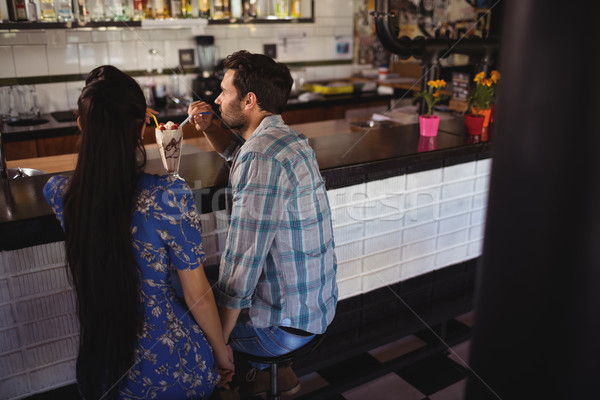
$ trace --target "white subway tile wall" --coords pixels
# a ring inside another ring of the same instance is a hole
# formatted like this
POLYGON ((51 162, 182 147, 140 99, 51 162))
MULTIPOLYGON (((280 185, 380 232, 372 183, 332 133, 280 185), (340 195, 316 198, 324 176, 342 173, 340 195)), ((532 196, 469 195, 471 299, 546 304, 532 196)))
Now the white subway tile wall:
MULTIPOLYGON (((306 42, 301 51, 286 52, 280 46, 277 61, 288 62, 327 61, 339 59, 335 52, 335 36, 353 36, 353 0, 315 1, 315 23, 289 24, 266 24, 192 27, 186 26, 175 29, 148 29, 142 28, 86 29, 4 32, 0 32, 0 78, 43 76, 55 76, 69 74, 86 74, 96 66, 111 63, 125 70, 151 70, 166 71, 179 65, 178 49, 196 49, 194 35, 201 34, 214 35, 221 58, 241 49, 262 53, 264 44, 283 44, 277 39, 293 32, 302 32, 306 34, 306 42), (158 50, 156 55, 149 54, 151 49, 158 50)), ((338 66, 306 67, 306 80, 323 80, 344 78, 350 76, 353 70, 352 64, 338 66)), ((67 101, 40 102, 41 113, 46 113, 73 108, 72 94, 56 93, 56 98, 67 101)), ((49 92, 44 88, 47 84, 37 84, 36 90, 49 92)), ((184 87, 191 93, 191 78, 184 87)), ((59 88, 54 86, 51 90, 55 91, 59 88)))
MULTIPOLYGON (((338 269, 339 298, 344 299, 479 256, 482 250, 487 200, 487 183, 490 172, 490 160, 482 160, 434 170, 410 174, 328 191, 332 211, 338 269)), ((65 271, 64 243, 59 242, 0 253, 0 372, 0 386, 6 398, 16 398, 48 390, 74 382, 78 325, 75 313, 75 299, 65 271)), ((228 224, 225 210, 201 215, 206 264, 218 264, 226 242, 228 224)))

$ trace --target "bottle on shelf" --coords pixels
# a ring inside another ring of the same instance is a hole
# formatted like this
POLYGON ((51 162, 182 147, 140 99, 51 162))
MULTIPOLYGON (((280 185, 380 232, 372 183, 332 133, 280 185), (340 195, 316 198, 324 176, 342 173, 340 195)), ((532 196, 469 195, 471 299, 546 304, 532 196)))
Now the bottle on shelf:
POLYGON ((130 7, 129 0, 108 0, 108 7, 105 8, 105 11, 107 19, 118 22, 123 21, 127 21, 131 19, 130 12, 130 7))
POLYGON ((45 22, 56 22, 57 18, 55 10, 54 1, 52 0, 40 0, 40 8, 39 17, 40 21, 45 22))
POLYGON ((8 7, 9 20, 14 21, 27 21, 28 19, 27 12, 27 8, 25 0, 7 0, 7 9, 8 7))
MULTIPOLYGON (((29 21, 38 21, 39 17, 38 15, 37 6, 34 0, 29 0, 28 7, 28 17, 29 21)), ((0 18, 1 20, 1 15, 0 18)))
POLYGON ((169 0, 169 5, 170 15, 168 15, 172 18, 181 18, 182 14, 182 0, 169 0))
POLYGON ((199 17, 207 19, 211 17, 211 12, 210 5, 208 0, 198 0, 198 5, 199 17))
POLYGON ((212 19, 228 19, 231 17, 230 4, 229 0, 214 0, 212 6, 211 13, 212 19))
POLYGON ((152 0, 153 2, 153 18, 156 19, 167 19, 170 17, 168 4, 166 0, 152 0))
POLYGON ((193 17, 192 2, 192 0, 181 0, 181 17, 184 18, 189 18, 193 17))
POLYGON ((231 18, 241 18, 243 17, 243 13, 242 0, 231 0, 230 3, 230 12, 231 18))
POLYGON ((103 0, 85 0, 86 17, 85 21, 106 21, 111 20, 106 12, 106 9, 103 0))
POLYGON ((72 3, 68 0, 55 0, 55 9, 58 22, 70 22, 74 21, 74 16, 72 8, 72 3))
POLYGON ((132 20, 136 21, 140 21, 145 19, 145 1, 141 0, 133 0, 132 20))
POLYGON ((243 15, 248 18, 256 18, 257 16, 257 0, 243 0, 243 15))
POLYGON ((290 9, 289 13, 290 17, 295 18, 300 18, 301 16, 301 0, 291 0, 290 3, 290 9))
POLYGON ((274 15, 278 18, 287 18, 289 14, 289 0, 275 0, 275 6, 274 15))

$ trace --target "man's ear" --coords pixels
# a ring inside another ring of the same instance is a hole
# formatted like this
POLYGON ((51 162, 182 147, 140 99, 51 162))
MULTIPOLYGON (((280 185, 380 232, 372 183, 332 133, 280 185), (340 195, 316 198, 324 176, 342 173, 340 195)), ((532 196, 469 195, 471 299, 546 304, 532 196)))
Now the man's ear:
POLYGON ((252 92, 248 92, 246 96, 245 95, 244 104, 243 102, 244 109, 249 110, 253 108, 258 106, 257 102, 257 98, 255 94, 252 92))

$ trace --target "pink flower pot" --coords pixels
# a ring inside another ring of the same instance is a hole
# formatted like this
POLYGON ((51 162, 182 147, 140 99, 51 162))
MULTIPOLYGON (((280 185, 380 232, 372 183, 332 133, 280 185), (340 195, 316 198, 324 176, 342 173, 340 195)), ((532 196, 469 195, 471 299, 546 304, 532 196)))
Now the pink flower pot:
POLYGON ((469 135, 481 135, 483 130, 485 117, 482 115, 468 114, 464 114, 465 128, 465 132, 469 135))
POLYGON ((430 137, 437 136, 439 123, 439 117, 434 115, 420 115, 419 117, 420 131, 420 135, 423 136, 430 137))
POLYGON ((419 138, 418 148, 418 152, 423 152, 437 150, 437 138, 435 137, 423 137, 423 136, 419 138))

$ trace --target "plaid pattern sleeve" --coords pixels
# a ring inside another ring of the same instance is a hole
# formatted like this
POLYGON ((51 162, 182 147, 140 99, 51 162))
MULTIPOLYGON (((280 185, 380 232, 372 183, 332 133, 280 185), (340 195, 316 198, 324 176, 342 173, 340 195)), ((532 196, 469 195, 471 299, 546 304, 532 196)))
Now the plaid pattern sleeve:
POLYGON ((323 332, 334 316, 337 299, 336 264, 330 210, 324 184, 313 152, 304 136, 286 126, 278 115, 266 118, 241 149, 232 167, 230 177, 233 199, 230 227, 225 250, 222 256, 217 292, 220 306, 237 309, 248 308, 253 325, 258 327, 275 326, 289 326, 315 333, 323 332))

